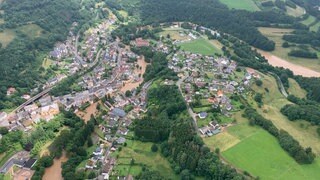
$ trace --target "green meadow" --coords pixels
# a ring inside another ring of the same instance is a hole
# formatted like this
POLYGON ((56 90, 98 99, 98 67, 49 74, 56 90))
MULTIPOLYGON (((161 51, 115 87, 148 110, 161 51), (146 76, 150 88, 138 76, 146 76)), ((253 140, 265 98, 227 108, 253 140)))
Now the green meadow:
POLYGON ((137 175, 142 171, 142 164, 153 170, 158 171, 165 177, 173 179, 180 179, 173 171, 171 167, 169 162, 160 154, 160 146, 158 152, 152 152, 151 147, 153 143, 150 143, 133 140, 127 140, 127 145, 122 147, 122 151, 116 151, 113 156, 117 157, 117 164, 114 170, 118 175, 123 176, 127 176, 128 174, 137 175), (134 159, 134 163, 135 164, 131 165, 131 159, 134 159))
POLYGON ((223 157, 225 157, 229 162, 238 167, 248 172, 254 176, 258 176, 262 179, 310 179, 318 179, 320 176, 320 159, 317 159, 313 164, 309 165, 300 165, 285 152, 280 146, 275 138, 267 132, 261 129, 253 135, 243 140, 238 144, 222 153, 223 157))
POLYGON ((231 9, 238 9, 252 11, 258 11, 260 10, 253 0, 220 0, 220 2, 226 5, 231 9))

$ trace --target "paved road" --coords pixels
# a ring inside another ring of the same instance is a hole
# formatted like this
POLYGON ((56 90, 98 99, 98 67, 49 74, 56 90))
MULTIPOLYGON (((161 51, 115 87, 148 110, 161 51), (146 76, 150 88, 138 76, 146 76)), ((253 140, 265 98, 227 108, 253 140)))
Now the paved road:
POLYGON ((287 98, 288 97, 288 93, 287 93, 281 80, 279 76, 274 73, 270 72, 268 73, 272 75, 276 78, 277 84, 281 93, 287 98))

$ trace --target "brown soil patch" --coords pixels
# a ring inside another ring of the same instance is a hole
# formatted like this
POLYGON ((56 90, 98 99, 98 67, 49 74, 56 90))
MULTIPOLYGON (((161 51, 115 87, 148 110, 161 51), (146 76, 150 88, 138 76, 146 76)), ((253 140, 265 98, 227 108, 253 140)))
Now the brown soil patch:
POLYGON ((320 77, 320 72, 315 71, 292 63, 278 57, 267 52, 261 51, 258 52, 263 55, 268 61, 269 64, 276 67, 281 67, 289 69, 296 75, 301 75, 305 77, 320 77))

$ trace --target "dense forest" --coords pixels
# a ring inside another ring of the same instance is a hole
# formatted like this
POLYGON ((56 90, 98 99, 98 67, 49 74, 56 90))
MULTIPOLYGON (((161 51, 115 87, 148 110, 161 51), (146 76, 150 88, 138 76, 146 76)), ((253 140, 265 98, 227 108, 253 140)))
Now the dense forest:
POLYGON ((269 51, 274 50, 276 44, 262 35, 255 26, 269 26, 272 24, 286 24, 294 26, 295 22, 294 18, 287 16, 283 13, 274 11, 258 12, 252 12, 236 10, 230 10, 223 4, 222 4, 217 0, 200 0, 196 3, 192 0, 164 0, 160 1, 154 0, 142 0, 141 11, 141 17, 144 23, 150 24, 154 23, 178 21, 188 21, 228 33, 245 41, 251 45, 261 49, 269 51))
POLYGON ((24 93, 37 85, 38 83, 43 81, 46 77, 40 67, 42 62, 41 58, 43 54, 47 54, 53 47, 57 41, 63 41, 66 37, 73 22, 77 22, 81 25, 89 21, 91 15, 89 9, 83 8, 78 0, 69 0, 71 1, 57 0, 52 1, 50 0, 29 0, 23 1, 11 0, 6 0, 0 7, 5 11, 3 16, 5 23, 1 25, 1 29, 8 28, 15 28, 22 25, 29 24, 36 24, 42 28, 42 34, 38 37, 32 38, 22 33, 17 33, 15 39, 6 47, 0 49, 0 57, 1 61, 0 72, 0 109, 6 108, 10 108, 20 103, 19 99, 14 103, 10 102, 12 98, 5 97, 7 88, 10 87, 16 87, 18 91, 18 94, 24 93))

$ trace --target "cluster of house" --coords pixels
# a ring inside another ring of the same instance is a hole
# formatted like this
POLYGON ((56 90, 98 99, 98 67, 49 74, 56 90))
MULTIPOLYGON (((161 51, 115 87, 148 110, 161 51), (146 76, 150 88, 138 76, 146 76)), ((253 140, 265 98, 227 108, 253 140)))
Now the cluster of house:
POLYGON ((111 37, 107 34, 109 33, 106 31, 110 25, 114 23, 114 20, 107 20, 99 24, 94 28, 89 29, 85 34, 85 37, 83 45, 81 46, 81 50, 82 54, 85 54, 84 59, 84 61, 91 62, 92 62, 94 57, 98 51, 99 46, 102 45, 102 46, 106 45, 108 41, 107 37, 111 37))
POLYGON ((211 121, 208 126, 206 126, 199 128, 199 133, 200 131, 201 135, 208 136, 209 136, 209 137, 217 134, 221 132, 221 126, 219 125, 217 121, 211 121))
POLYGON ((51 96, 46 96, 42 98, 36 103, 33 103, 24 107, 23 109, 18 112, 17 113, 8 115, 4 112, 0 113, 0 127, 8 127, 12 128, 16 126, 17 125, 22 125, 25 129, 26 130, 30 129, 32 125, 38 123, 42 120, 47 121, 47 122, 54 118, 56 115, 60 113, 59 107, 57 102, 54 101, 51 96))
MULTIPOLYGON (((259 78, 259 74, 252 69, 247 69, 247 70, 243 77, 235 78, 235 74, 237 67, 236 62, 224 57, 219 57, 215 58, 210 56, 205 56, 188 52, 179 51, 175 54, 174 54, 169 62, 169 68, 175 71, 182 80, 181 87, 185 101, 190 104, 200 99, 205 99, 210 104, 213 109, 219 108, 222 114, 226 116, 230 116, 230 111, 234 110, 234 107, 230 98, 233 94, 242 94, 250 84, 250 78, 259 78)), ((215 134, 221 130, 215 129, 214 126, 208 126, 198 130, 203 134, 210 135, 215 134)), ((202 119, 208 115, 205 111, 199 114, 200 119, 202 119)))
POLYGON ((0 174, 5 174, 9 173, 12 175, 13 179, 22 180, 22 179, 27 180, 31 179, 33 175, 35 172, 32 168, 35 164, 37 160, 38 159, 30 158, 29 152, 23 151, 21 151, 12 156, 1 168, 0 166, 0 174), (18 168, 13 168, 16 167, 18 168))

